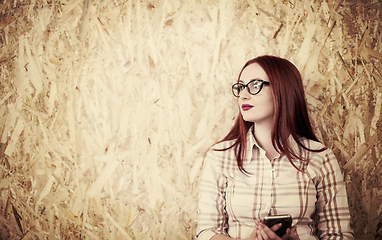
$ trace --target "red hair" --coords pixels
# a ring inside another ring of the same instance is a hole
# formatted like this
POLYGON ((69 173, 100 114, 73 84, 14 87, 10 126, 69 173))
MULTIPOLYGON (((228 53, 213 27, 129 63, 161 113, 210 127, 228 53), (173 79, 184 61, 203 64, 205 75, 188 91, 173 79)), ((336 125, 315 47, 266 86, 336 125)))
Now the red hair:
MULTIPOLYGON (((304 149, 310 151, 317 152, 325 150, 326 148, 315 150, 310 149, 303 145, 300 139, 302 137, 315 141, 319 141, 313 131, 309 118, 303 85, 301 75, 297 68, 289 61, 285 59, 273 56, 264 55, 248 61, 243 67, 238 77, 239 80, 243 71, 248 65, 256 63, 259 64, 268 76, 274 99, 274 118, 271 135, 273 147, 278 150, 279 154, 284 154, 296 169, 301 170, 293 163, 292 159, 298 159, 304 162, 310 161, 304 158, 293 150, 291 145, 288 140, 291 136, 298 145, 304 149)), ((219 142, 232 140, 236 140, 233 145, 225 149, 215 149, 213 150, 221 151, 229 149, 233 147, 235 151, 239 169, 243 172, 247 173, 243 167, 246 151, 246 140, 247 132, 254 123, 245 121, 239 111, 236 122, 225 138, 219 142)))

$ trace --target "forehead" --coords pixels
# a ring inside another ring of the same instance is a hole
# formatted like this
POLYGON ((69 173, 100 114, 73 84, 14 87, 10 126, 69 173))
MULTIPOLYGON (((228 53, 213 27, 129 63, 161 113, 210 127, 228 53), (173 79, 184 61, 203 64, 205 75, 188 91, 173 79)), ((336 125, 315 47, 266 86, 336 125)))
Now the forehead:
POLYGON ((261 79, 267 81, 269 81, 267 74, 265 72, 261 66, 260 68, 260 65, 256 63, 255 63, 248 65, 243 71, 239 79, 245 83, 246 83, 253 79, 261 79))

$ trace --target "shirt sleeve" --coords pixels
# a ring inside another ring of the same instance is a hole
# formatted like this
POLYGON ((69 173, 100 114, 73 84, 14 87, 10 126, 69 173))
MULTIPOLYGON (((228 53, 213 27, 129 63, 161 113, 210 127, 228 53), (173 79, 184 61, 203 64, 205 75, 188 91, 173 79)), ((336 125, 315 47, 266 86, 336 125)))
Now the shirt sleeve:
POLYGON ((329 149, 325 151, 325 156, 323 160, 322 168, 320 170, 320 178, 317 187, 317 212, 320 218, 318 224, 318 228, 320 233, 320 239, 325 240, 338 240, 347 239, 351 240, 354 239, 353 232, 350 226, 350 215, 348 205, 348 200, 342 174, 337 161, 332 151, 329 149))
POLYGON ((221 168, 222 164, 221 161, 223 160, 216 156, 219 152, 212 150, 207 152, 202 172, 199 188, 199 203, 198 218, 197 239, 202 240, 207 240, 217 234, 227 234, 228 224, 227 224, 226 201, 225 201, 227 182, 226 177, 222 173, 221 168))

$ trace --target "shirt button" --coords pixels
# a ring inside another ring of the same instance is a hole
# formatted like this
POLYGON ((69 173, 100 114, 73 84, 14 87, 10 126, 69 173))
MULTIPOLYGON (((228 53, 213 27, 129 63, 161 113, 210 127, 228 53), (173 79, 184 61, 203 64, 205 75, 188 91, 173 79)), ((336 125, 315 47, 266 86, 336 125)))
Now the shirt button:
POLYGON ((275 179, 275 173, 276 169, 272 169, 272 178, 275 179))

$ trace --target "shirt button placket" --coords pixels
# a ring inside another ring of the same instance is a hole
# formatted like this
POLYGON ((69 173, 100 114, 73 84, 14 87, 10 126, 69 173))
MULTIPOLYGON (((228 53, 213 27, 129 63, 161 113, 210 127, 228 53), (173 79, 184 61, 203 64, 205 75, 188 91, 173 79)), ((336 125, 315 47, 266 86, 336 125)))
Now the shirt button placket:
POLYGON ((264 166, 263 185, 262 200, 261 213, 262 217, 264 217, 268 215, 271 207, 272 201, 272 191, 273 175, 273 171, 271 163, 266 159, 264 166))

